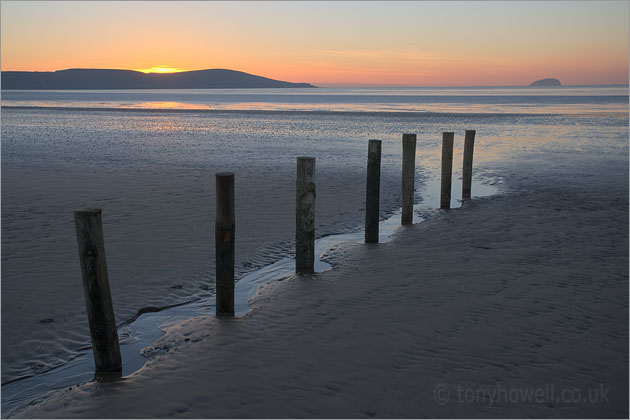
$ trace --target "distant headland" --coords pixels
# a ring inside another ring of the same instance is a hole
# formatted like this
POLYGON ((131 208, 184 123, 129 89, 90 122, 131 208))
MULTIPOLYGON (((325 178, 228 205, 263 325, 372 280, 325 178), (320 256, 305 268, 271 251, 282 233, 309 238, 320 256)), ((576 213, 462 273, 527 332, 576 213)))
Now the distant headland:
POLYGON ((562 86, 561 82, 557 79, 553 78, 547 78, 535 81, 528 86, 537 87, 545 87, 562 86))
POLYGON ((211 69, 170 73, 146 73, 130 70, 100 69, 68 69, 51 72, 4 71, 1 74, 1 90, 47 90, 80 89, 211 89, 234 88, 316 88, 316 86, 306 83, 294 83, 272 79, 243 72, 225 69, 211 69))

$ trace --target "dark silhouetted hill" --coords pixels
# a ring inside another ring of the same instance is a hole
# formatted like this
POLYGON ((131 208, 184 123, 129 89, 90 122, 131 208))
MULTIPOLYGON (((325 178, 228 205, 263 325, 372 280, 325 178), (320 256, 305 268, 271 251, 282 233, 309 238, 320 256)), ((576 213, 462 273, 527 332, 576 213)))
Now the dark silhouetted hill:
POLYGON ((212 69, 171 73, 145 73, 129 70, 95 69, 69 69, 49 72, 2 71, 1 76, 1 90, 23 90, 84 89, 193 89, 216 88, 312 88, 317 87, 307 83, 294 83, 281 81, 237 71, 224 69, 212 69))
POLYGON ((529 86, 536 87, 543 87, 558 86, 562 86, 561 82, 557 79, 553 78, 546 78, 544 79, 538 80, 530 84, 529 86))

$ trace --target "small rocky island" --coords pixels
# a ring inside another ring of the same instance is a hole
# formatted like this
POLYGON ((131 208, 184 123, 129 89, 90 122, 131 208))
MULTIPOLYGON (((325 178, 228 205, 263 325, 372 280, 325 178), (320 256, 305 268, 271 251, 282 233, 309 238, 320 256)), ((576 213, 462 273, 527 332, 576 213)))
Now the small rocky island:
POLYGON ((535 81, 528 86, 537 87, 551 87, 562 86, 561 82, 557 79, 553 78, 547 78, 535 81))

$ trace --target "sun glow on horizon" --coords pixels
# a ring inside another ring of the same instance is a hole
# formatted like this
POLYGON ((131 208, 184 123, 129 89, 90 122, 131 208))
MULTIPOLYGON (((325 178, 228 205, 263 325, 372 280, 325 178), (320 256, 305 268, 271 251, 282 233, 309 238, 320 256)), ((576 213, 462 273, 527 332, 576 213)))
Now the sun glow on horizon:
POLYGON ((186 70, 178 68, 166 66, 158 65, 160 66, 156 66, 149 68, 136 70, 145 73, 173 73, 186 71, 186 70))
POLYGON ((148 74, 167 74, 202 69, 223 68, 290 82, 302 82, 325 86, 522 86, 543 78, 557 78, 563 85, 628 84, 629 1, 497 1, 291 2, 276 1, 254 2, 177 2, 167 1, 93 2, 55 1, 1 2, 1 71, 48 71, 73 68, 131 69, 148 74), (449 30, 444 32, 444 22, 449 22, 449 30))

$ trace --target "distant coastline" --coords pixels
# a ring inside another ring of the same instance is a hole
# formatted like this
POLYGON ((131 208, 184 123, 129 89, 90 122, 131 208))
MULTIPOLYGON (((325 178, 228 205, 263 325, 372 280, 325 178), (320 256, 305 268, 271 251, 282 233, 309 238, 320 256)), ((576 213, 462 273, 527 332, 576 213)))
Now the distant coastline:
POLYGON ((100 69, 69 69, 50 72, 6 71, 1 72, 1 90, 68 90, 91 89, 95 90, 104 89, 216 89, 239 88, 315 88, 318 87, 308 83, 295 83, 277 80, 233 70, 223 69, 212 69, 171 73, 146 73, 130 70, 100 69))

